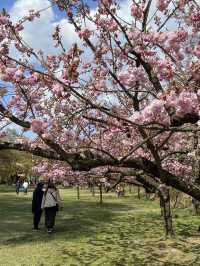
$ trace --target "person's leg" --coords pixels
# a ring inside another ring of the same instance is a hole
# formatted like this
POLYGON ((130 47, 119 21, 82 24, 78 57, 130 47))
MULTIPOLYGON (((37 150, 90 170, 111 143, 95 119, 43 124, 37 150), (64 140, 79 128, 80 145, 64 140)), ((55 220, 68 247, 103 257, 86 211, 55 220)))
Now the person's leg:
POLYGON ((51 208, 45 208, 45 225, 48 230, 50 223, 50 210, 49 209, 51 208))
POLYGON ((57 212, 56 207, 53 207, 52 210, 52 229, 54 227, 55 223, 56 214, 57 212))
POLYGON ((49 233, 53 231, 53 228, 55 224, 56 211, 56 207, 49 207, 51 208, 47 208, 47 230, 49 233))
POLYGON ((42 210, 40 210, 38 220, 38 225, 39 225, 41 218, 42 214, 42 210))
POLYGON ((38 229, 38 226, 41 218, 42 212, 42 210, 40 210, 34 213, 34 229, 38 229))
POLYGON ((47 229, 48 232, 52 232, 53 228, 55 224, 56 211, 56 207, 51 207, 49 208, 45 208, 45 225, 47 229))
POLYGON ((53 208, 51 207, 47 208, 45 210, 45 223, 47 230, 48 233, 51 233, 53 229, 53 222, 54 224, 53 216, 54 218, 53 213, 53 208))
POLYGON ((33 219, 34 225, 34 229, 36 229, 37 231, 38 227, 38 213, 36 212, 35 211, 33 219))

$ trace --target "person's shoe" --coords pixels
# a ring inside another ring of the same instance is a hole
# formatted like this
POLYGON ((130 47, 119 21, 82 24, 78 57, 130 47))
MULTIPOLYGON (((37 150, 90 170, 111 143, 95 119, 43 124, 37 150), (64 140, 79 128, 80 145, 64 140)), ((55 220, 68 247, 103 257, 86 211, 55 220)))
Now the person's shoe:
POLYGON ((50 233, 48 234, 52 233, 53 230, 51 229, 47 229, 47 233, 50 233))

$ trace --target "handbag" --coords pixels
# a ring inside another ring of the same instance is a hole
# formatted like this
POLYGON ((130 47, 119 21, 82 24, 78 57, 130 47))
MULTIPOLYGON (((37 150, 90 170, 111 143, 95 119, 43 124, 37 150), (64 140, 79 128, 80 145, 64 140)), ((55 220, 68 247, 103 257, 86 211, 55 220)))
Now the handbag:
POLYGON ((56 204, 56 212, 58 212, 60 210, 59 205, 56 199, 52 193, 50 193, 54 200, 55 200, 56 204))

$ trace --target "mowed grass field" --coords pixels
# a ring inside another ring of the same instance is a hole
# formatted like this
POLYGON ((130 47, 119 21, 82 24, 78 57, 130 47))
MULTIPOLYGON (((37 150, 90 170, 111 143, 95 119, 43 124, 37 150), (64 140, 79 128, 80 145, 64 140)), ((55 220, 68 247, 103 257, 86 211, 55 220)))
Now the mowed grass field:
POLYGON ((51 235, 47 234, 44 228, 44 222, 42 218, 41 231, 37 232, 32 232, 32 225, 31 202, 32 193, 30 190, 27 196, 22 193, 18 196, 15 193, 13 187, 6 187, 0 186, 0 266, 73 266, 90 266, 156 266, 160 265, 171 266, 181 266, 188 265, 196 266, 200 265, 200 233, 196 231, 200 223, 200 217, 194 216, 192 209, 179 209, 173 210, 174 222, 175 238, 166 240, 163 228, 163 223, 160 213, 159 204, 158 200, 153 201, 146 199, 144 194, 139 201, 136 191, 131 193, 127 192, 125 197, 118 199, 114 193, 108 193, 103 195, 103 205, 99 206, 99 202, 98 194, 93 198, 89 190, 80 190, 80 200, 77 200, 75 189, 61 189, 61 194, 63 199, 64 210, 58 214, 56 224, 56 232, 51 235))

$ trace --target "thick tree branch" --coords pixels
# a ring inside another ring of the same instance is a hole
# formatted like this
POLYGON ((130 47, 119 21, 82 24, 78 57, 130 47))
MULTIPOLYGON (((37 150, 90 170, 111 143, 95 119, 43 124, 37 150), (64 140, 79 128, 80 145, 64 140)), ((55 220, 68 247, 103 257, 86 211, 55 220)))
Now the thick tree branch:
POLYGON ((0 114, 1 112, 3 116, 7 118, 14 123, 18 125, 23 127, 24 128, 30 128, 30 123, 28 121, 24 121, 19 119, 8 111, 0 102, 0 114))
POLYGON ((188 123, 193 124, 197 123, 199 119, 199 115, 194 113, 195 114, 186 114, 182 117, 179 117, 175 115, 172 116, 170 120, 171 120, 171 126, 178 127, 182 126, 184 124, 188 123))
POLYGON ((142 170, 148 175, 154 176, 158 178, 161 182, 167 184, 165 185, 171 186, 193 197, 198 200, 200 200, 200 187, 199 187, 192 183, 185 182, 183 177, 177 176, 167 171, 168 170, 161 169, 161 174, 157 166, 154 162, 142 157, 127 160, 122 163, 116 160, 113 160, 109 158, 103 158, 97 155, 95 159, 89 158, 83 158, 82 154, 76 153, 67 153, 61 155, 56 153, 53 151, 49 151, 39 148, 30 148, 28 145, 16 143, 10 143, 6 142, 4 143, 0 143, 0 150, 11 149, 26 151, 38 156, 41 156, 45 158, 64 161, 68 162, 71 166, 73 170, 88 171, 94 168, 102 166, 109 166, 107 165, 118 167, 129 168, 133 169, 142 170))

